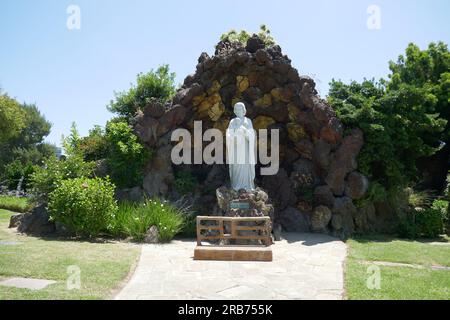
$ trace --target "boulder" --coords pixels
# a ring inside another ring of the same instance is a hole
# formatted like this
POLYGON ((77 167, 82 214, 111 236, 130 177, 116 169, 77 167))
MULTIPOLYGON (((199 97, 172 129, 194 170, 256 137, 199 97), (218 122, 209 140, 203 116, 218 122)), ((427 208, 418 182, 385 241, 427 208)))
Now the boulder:
POLYGON ((342 139, 343 134, 344 130, 342 124, 337 118, 334 117, 330 118, 326 125, 321 129, 320 134, 321 139, 322 139, 329 143, 334 145, 335 144, 339 143, 342 139))
POLYGON ((295 144, 295 150, 304 158, 311 160, 313 160, 313 157, 314 145, 310 140, 306 139, 303 139, 301 140, 295 144))
POLYGON ((254 35, 248 39, 245 50, 251 53, 255 53, 260 49, 264 49, 265 47, 265 45, 262 39, 261 39, 256 35, 254 35))
POLYGON ((155 244, 159 243, 159 232, 157 227, 155 226, 151 226, 146 233, 144 240, 145 243, 151 244, 155 244))
POLYGON ((355 226, 354 219, 357 215, 357 210, 353 203, 351 199, 347 197, 340 198, 336 198, 332 211, 333 214, 332 219, 332 225, 335 230, 341 232, 345 236, 350 235, 355 232, 355 226))
POLYGON ((21 221, 25 214, 26 213, 18 213, 13 215, 12 215, 10 219, 9 228, 14 228, 18 227, 21 221))
MULTIPOLYGON (((313 108, 313 113, 316 119, 323 125, 327 125, 335 114, 334 110, 332 108, 322 101, 316 101, 318 102, 314 104, 313 108)), ((313 102, 315 102, 315 100, 313 97, 313 102)))
POLYGON ((291 181, 287 173, 284 169, 280 169, 276 175, 272 176, 264 176, 262 180, 262 185, 263 187, 271 197, 274 203, 277 210, 281 210, 285 209, 289 205, 295 206, 296 202, 295 192, 291 187, 291 181))
POLYGON ((121 189, 117 189, 116 192, 115 198, 119 201, 123 201, 140 202, 143 198, 143 192, 141 188, 142 187, 133 187, 135 188, 121 189))
POLYGON ((145 194, 149 197, 156 197, 168 195, 169 187, 172 184, 174 179, 171 158, 171 151, 172 149, 170 144, 159 149, 149 165, 144 172, 146 172, 143 183, 143 187, 145 194))
POLYGON ((158 119, 159 118, 164 115, 165 111, 165 107, 162 103, 158 101, 153 99, 144 107, 143 112, 144 115, 149 117, 158 119))
POLYGON ((361 199, 366 193, 369 187, 369 182, 367 178, 363 175, 355 171, 355 172, 350 173, 347 179, 345 189, 345 195, 355 200, 361 199))
POLYGON ((357 169, 357 163, 356 158, 360 151, 363 145, 363 132, 359 129, 354 129, 350 135, 344 138, 342 144, 333 156, 327 176, 325 180, 335 195, 342 196, 345 190, 345 177, 351 172, 357 169))
POLYGON ((288 207, 280 213, 279 217, 277 221, 279 222, 285 231, 290 232, 305 232, 305 233, 310 231, 310 226, 311 224, 309 214, 301 212, 295 208, 291 207, 288 207))
POLYGON ((175 104, 180 104, 184 106, 185 106, 189 105, 194 97, 199 95, 203 92, 203 87, 199 84, 198 83, 194 83, 188 88, 182 89, 177 92, 173 100, 174 105, 175 104))
POLYGON ((176 129, 176 127, 182 123, 186 116, 187 111, 186 108, 181 105, 175 105, 164 114, 159 120, 159 124, 157 128, 157 136, 160 137, 167 133, 167 132, 171 130, 176 129))
POLYGON ((317 232, 327 232, 327 227, 331 220, 332 214, 331 210, 327 207, 323 206, 319 206, 314 209, 311 219, 311 227, 312 231, 317 232))
POLYGON ((273 65, 272 61, 272 57, 270 55, 266 50, 262 49, 258 49, 255 54, 256 62, 260 65, 264 65, 266 64, 273 65))
POLYGON ((313 160, 315 167, 316 167, 321 171, 325 172, 328 170, 330 163, 331 159, 330 158, 331 148, 330 144, 326 142, 327 141, 321 139, 316 142, 314 146, 313 155, 313 160))
POLYGON ((335 202, 335 198, 329 186, 325 185, 324 186, 320 186, 315 189, 314 194, 314 204, 317 206, 322 205, 320 206, 325 206, 331 209, 333 208, 335 202))
POLYGON ((56 231, 55 223, 49 220, 49 215, 46 209, 46 205, 43 204, 36 207, 30 212, 25 214, 21 217, 20 222, 18 226, 18 232, 33 235, 45 235, 52 234, 56 231))

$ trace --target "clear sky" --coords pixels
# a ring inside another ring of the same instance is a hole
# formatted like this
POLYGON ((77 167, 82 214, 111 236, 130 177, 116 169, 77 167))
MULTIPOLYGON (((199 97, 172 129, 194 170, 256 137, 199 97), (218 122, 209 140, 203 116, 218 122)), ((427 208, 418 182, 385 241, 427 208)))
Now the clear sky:
POLYGON ((306 1, 228 0, 166 0, 162 1, 126 0, 0 0, 0 87, 21 102, 35 103, 53 124, 52 134, 46 140, 59 144, 61 135, 69 132, 71 122, 75 120, 82 135, 96 124, 102 125, 113 116, 105 108, 113 96, 113 92, 128 89, 138 72, 145 72, 167 63, 176 74, 178 83, 195 70, 198 56, 204 51, 212 54, 221 34, 233 28, 257 31, 260 24, 266 24, 277 41, 301 73, 314 77, 322 95, 326 95, 331 78, 341 79, 345 81, 385 77, 388 72, 388 62, 403 53, 408 43, 413 42, 424 48, 431 42, 440 40, 449 43, 450 35, 450 0, 310 0, 306 1), (67 8, 73 4, 81 9, 81 30, 69 30, 66 25, 68 17, 67 8), (370 5, 377 5, 381 12, 380 29, 374 30, 367 27, 368 14, 367 10, 370 5))

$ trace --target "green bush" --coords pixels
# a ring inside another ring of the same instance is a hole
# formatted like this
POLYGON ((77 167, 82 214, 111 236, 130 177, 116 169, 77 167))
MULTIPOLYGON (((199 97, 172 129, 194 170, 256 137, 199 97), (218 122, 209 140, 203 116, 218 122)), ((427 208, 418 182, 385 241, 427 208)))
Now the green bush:
POLYGON ((51 219, 62 224, 79 235, 92 237, 108 231, 110 225, 116 214, 118 209, 116 202, 114 199, 115 187, 108 179, 103 179, 97 178, 93 179, 83 178, 77 178, 61 181, 58 187, 50 194, 48 207, 50 213, 51 219))
POLYGON ((106 138, 105 133, 103 128, 99 126, 95 126, 94 128, 89 131, 89 135, 80 139, 78 143, 78 148, 83 155, 85 161, 96 161, 107 158, 108 152, 108 147, 106 138))
POLYGON ((447 211, 448 209, 448 202, 444 200, 435 200, 432 205, 432 206, 425 209, 413 210, 400 220, 398 232, 401 237, 414 239, 415 238, 423 237, 428 238, 435 238, 441 235, 445 232, 445 226, 448 219, 447 211))
MULTIPOLYGON (((222 34, 220 39, 223 41, 228 40, 226 41, 235 42, 239 42, 245 45, 250 37, 252 36, 250 33, 245 30, 242 30, 238 32, 237 31, 233 29, 226 33, 222 34)), ((271 34, 270 30, 264 25, 261 25, 258 34, 259 38, 263 40, 264 44, 267 46, 271 46, 275 45, 275 41, 271 34)))
POLYGON ((143 178, 143 169, 145 165, 151 158, 151 154, 148 149, 143 146, 138 140, 131 127, 126 121, 109 121, 106 127, 106 137, 108 149, 108 154, 106 159, 112 180, 118 187, 122 188, 133 187, 142 184, 143 178))
POLYGON ((155 226, 159 229, 159 242, 168 242, 172 240, 175 235, 179 233, 182 229, 187 210, 186 208, 181 208, 169 203, 156 199, 154 200, 147 200, 140 204, 125 202, 119 204, 119 208, 112 225, 112 234, 117 237, 132 237, 135 241, 142 242, 145 238, 146 234, 150 227, 155 226))
POLYGON ((55 157, 48 158, 42 167, 37 167, 35 172, 31 175, 30 182, 33 194, 37 201, 44 201, 44 202, 48 200, 48 195, 56 189, 63 180, 70 179, 90 177, 92 175, 95 163, 89 162, 84 162, 82 155, 72 155, 63 160, 59 160, 55 157))

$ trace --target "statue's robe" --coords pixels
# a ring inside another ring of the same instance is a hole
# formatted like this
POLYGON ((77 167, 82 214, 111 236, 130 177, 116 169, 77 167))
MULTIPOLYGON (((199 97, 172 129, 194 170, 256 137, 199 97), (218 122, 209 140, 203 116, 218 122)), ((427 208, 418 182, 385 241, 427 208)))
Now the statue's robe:
POLYGON ((236 118, 231 121, 226 133, 227 155, 227 162, 229 165, 229 170, 231 183, 231 187, 235 190, 245 189, 249 191, 255 189, 254 181, 255 179, 256 151, 256 135, 251 120, 245 117, 244 119, 236 118))

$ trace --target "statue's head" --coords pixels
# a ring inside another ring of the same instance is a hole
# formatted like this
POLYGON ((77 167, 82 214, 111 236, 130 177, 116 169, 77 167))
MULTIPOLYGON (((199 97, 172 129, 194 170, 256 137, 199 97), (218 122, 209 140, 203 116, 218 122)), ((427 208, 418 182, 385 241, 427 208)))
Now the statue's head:
POLYGON ((238 103, 236 103, 234 107, 234 112, 237 117, 241 118, 245 117, 246 113, 246 108, 244 103, 240 102, 238 103))

